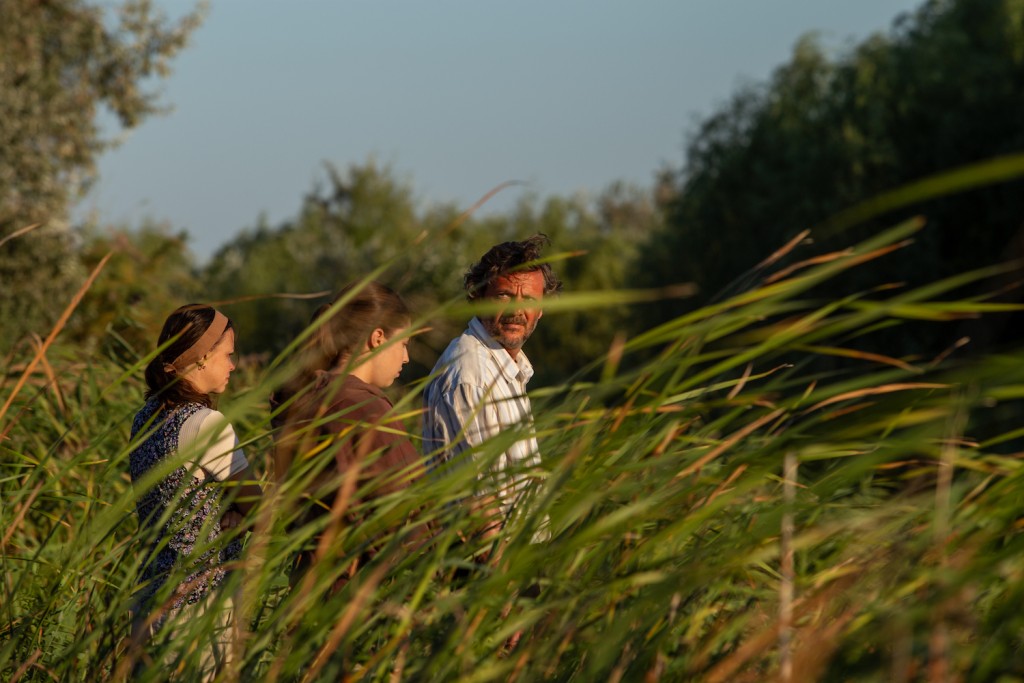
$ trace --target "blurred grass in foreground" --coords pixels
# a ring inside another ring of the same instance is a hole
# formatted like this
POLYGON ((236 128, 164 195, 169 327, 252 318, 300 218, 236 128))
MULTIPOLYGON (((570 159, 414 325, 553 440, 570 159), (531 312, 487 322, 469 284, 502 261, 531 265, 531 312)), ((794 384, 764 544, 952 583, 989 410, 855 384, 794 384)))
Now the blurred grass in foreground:
MULTIPOLYGON (((1024 395, 1024 370, 1018 353, 960 362, 955 351, 937 359, 893 358, 857 350, 864 332, 908 319, 941 320, 1016 308, 953 297, 966 282, 981 288, 1007 268, 993 267, 912 291, 883 287, 834 301, 815 299, 815 286, 879 258, 897 262, 923 224, 911 220, 846 251, 765 277, 766 284, 612 345, 606 358, 595 360, 600 382, 569 381, 535 394, 534 410, 544 461, 533 498, 502 532, 497 566, 477 565, 470 558, 487 547, 458 540, 477 525, 458 501, 471 492, 475 473, 466 467, 366 505, 355 495, 351 508, 365 520, 357 528, 334 523, 316 569, 290 591, 284 568, 292 551, 323 527, 283 530, 299 505, 302 478, 332 459, 329 450, 311 455, 282 488, 269 487, 241 565, 224 592, 247 617, 227 680, 796 680, 991 680, 1004 673, 1024 677, 1022 502, 1020 403, 1024 395), (328 588, 371 545, 377 553, 337 595, 328 588), (411 552, 407 542, 426 523, 439 529, 431 544, 411 552), (545 518, 549 521, 550 541, 530 543, 545 518)), ((58 347, 36 354, 39 345, 18 347, 5 360, 0 439, 0 676, 7 681, 127 679, 141 653, 128 647, 128 611, 141 553, 127 468, 129 420, 141 404, 143 357, 132 367, 58 347)), ((259 470, 270 471, 267 396, 288 369, 285 360, 269 369, 251 368, 221 403, 259 470)), ((170 647, 182 655, 173 669, 157 661, 138 670, 133 680, 191 679, 198 658, 187 647, 213 626, 212 619, 196 618, 170 647)), ((568 295, 548 308, 593 308, 634 295, 593 292, 568 295)), ((420 386, 413 386, 397 405, 416 441, 420 386)), ((486 462, 517 436, 513 429, 476 454, 486 462)), ((468 315, 454 305, 423 317, 468 315)))

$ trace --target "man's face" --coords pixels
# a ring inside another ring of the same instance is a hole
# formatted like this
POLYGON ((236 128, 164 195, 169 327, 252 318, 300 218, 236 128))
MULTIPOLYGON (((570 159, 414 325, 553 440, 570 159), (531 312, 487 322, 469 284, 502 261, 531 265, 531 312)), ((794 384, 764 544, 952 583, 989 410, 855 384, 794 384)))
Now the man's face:
POLYGON ((533 332, 538 321, 542 316, 542 312, 538 307, 524 308, 523 303, 538 302, 543 298, 544 286, 544 276, 540 270, 497 276, 489 282, 483 293, 485 299, 509 304, 496 313, 478 317, 489 334, 515 358, 521 348, 533 332))

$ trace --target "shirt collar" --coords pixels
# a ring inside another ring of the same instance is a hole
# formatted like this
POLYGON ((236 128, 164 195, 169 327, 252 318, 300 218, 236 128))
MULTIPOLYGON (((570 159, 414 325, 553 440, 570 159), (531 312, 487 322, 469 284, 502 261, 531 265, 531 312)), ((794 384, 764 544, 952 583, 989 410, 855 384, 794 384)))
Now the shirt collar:
POLYGON ((479 318, 474 316, 470 322, 467 331, 481 342, 488 350, 491 356, 501 372, 508 379, 513 379, 524 384, 530 380, 534 373, 534 368, 525 353, 521 348, 515 359, 487 332, 479 318))

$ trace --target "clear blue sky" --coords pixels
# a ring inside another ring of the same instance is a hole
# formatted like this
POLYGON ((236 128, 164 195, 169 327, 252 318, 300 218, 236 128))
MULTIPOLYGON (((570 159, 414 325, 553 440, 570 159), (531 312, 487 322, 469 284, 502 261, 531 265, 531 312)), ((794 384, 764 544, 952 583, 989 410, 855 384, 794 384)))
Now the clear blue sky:
MULTIPOLYGON (((99 182, 76 213, 95 212, 102 223, 137 225, 147 216, 190 232, 190 246, 201 261, 264 213, 272 226, 297 214, 302 196, 322 177, 325 160, 342 168, 374 157, 411 182, 421 202, 454 201, 467 206, 495 185, 509 179, 528 181, 528 188, 507 190, 489 209, 506 209, 524 190, 545 195, 598 192, 617 179, 648 186, 659 166, 682 166, 687 133, 744 83, 762 81, 789 56, 796 40, 807 31, 818 31, 825 45, 838 54, 870 33, 888 30, 894 17, 921 4, 907 0, 526 0, 499 3, 486 0, 213 0, 207 19, 174 64, 174 74, 162 84, 163 102, 174 107, 170 114, 151 118, 101 159, 99 182)), ((192 5, 184 0, 156 0, 169 15, 176 17, 192 5)))

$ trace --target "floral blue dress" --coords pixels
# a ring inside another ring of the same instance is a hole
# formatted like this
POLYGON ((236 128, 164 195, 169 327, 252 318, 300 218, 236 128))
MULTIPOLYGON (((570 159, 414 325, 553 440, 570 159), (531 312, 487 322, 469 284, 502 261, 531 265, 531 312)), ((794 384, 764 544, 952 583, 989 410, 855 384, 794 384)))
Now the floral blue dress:
MULTIPOLYGON (((150 545, 145 555, 140 579, 142 586, 136 600, 146 613, 154 608, 153 599, 175 567, 185 565, 186 576, 165 607, 173 610, 200 602, 223 581, 228 571, 225 565, 241 555, 241 540, 236 538, 225 545, 215 543, 221 533, 220 521, 221 513, 220 488, 215 480, 196 476, 183 464, 139 495, 136 505, 140 528, 144 532, 158 526, 155 533, 144 534, 150 545), (197 544, 208 548, 197 557, 194 551, 197 544)), ((129 466, 132 481, 135 487, 149 470, 177 452, 179 432, 185 420, 205 406, 190 402, 161 411, 161 402, 150 399, 135 416, 131 432, 133 440, 141 433, 149 436, 130 453, 129 466)), ((162 623, 166 610, 155 624, 162 623)))

